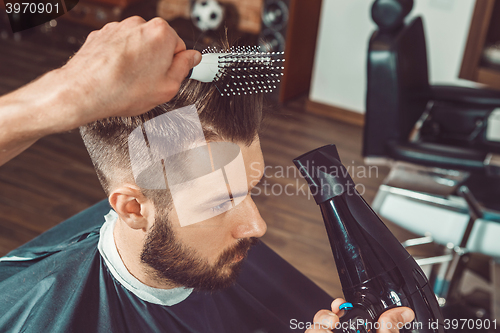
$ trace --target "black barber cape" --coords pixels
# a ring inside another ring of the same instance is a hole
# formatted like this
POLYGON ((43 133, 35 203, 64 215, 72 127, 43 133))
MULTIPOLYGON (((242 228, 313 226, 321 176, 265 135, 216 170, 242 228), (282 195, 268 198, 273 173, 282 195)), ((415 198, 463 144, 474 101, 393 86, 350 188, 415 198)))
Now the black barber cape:
POLYGON ((0 332, 166 332, 170 333, 189 332, 239 333, 244 332, 302 332, 300 324, 310 322, 317 311, 324 308, 328 309, 333 299, 261 242, 251 249, 236 284, 230 288, 212 293, 194 291, 183 301, 173 306, 164 306, 144 301, 124 287, 111 275, 97 247, 100 227, 104 221, 103 217, 110 209, 108 202, 104 201, 71 218, 10 253, 0 261, 0 332))

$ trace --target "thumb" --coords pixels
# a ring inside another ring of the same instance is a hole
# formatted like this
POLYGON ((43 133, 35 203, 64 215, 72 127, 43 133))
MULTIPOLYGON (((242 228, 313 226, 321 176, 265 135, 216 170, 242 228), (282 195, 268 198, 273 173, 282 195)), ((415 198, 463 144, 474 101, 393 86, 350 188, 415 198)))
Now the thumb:
POLYGON ((402 328, 405 324, 411 322, 415 317, 413 310, 407 307, 398 307, 389 310, 385 312, 380 316, 379 321, 381 328, 379 332, 382 333, 395 333, 399 332, 398 328, 402 328))
POLYGON ((201 62, 202 56, 200 52, 196 50, 185 50, 184 52, 186 53, 188 57, 192 57, 193 59, 193 63, 192 67, 196 66, 197 65, 201 62))
POLYGON ((171 65, 167 72, 168 79, 173 81, 179 84, 185 79, 189 72, 191 68, 192 68, 201 62, 201 53, 195 50, 185 50, 178 53, 174 55, 171 65))

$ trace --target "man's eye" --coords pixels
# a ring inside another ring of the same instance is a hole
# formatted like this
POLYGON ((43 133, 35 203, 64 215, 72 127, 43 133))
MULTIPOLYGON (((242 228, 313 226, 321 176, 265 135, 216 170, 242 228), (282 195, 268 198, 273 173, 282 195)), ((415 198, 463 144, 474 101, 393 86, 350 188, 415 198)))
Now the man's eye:
POLYGON ((214 212, 218 213, 226 211, 230 209, 232 205, 231 201, 226 201, 216 206, 211 208, 212 212, 214 212))

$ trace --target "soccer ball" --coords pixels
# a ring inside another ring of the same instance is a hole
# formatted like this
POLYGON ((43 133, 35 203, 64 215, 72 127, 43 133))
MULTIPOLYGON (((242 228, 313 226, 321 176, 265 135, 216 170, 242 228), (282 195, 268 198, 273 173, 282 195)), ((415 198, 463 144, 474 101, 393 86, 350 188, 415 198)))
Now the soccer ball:
POLYGON ((224 12, 220 4, 215 0, 197 0, 192 7, 191 16, 193 22, 196 27, 203 31, 211 30, 215 30, 219 27, 223 20, 223 16, 224 12))

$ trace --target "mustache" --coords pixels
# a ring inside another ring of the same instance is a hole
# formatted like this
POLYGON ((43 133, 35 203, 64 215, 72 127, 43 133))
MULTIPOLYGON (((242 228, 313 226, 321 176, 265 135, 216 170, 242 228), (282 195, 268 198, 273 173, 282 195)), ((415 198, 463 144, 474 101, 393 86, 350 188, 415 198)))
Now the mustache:
POLYGON ((241 256, 247 257, 246 256, 251 247, 259 243, 259 239, 255 237, 251 237, 249 238, 241 239, 237 244, 230 248, 224 251, 220 256, 217 262, 216 266, 221 267, 227 264, 232 263, 235 258, 241 256))

